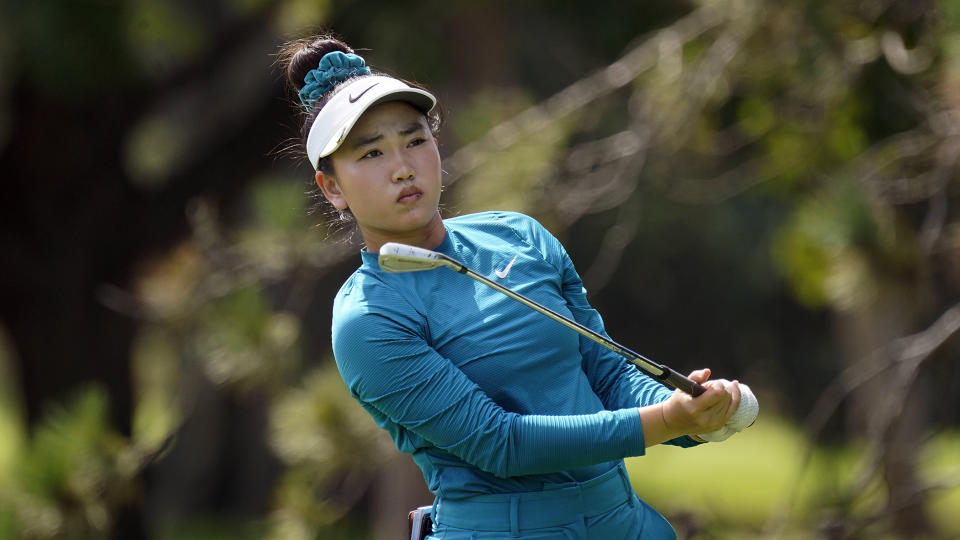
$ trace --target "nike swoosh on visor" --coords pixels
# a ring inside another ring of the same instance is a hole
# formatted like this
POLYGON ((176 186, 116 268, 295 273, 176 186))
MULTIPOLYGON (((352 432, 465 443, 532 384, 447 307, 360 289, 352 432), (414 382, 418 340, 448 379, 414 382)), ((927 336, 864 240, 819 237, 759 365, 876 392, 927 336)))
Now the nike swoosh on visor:
POLYGON ((366 93, 371 89, 380 83, 375 83, 369 87, 359 94, 360 95, 354 96, 352 94, 348 97, 349 101, 351 104, 356 102, 357 101, 366 93))

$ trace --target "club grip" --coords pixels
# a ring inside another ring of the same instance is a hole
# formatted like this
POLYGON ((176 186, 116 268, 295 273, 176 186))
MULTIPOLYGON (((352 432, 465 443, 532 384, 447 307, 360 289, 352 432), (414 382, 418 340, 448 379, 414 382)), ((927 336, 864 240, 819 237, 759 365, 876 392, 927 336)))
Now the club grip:
POLYGON ((676 388, 694 397, 698 396, 705 392, 705 388, 698 383, 666 366, 661 366, 664 370, 664 376, 659 379, 669 386, 676 388))

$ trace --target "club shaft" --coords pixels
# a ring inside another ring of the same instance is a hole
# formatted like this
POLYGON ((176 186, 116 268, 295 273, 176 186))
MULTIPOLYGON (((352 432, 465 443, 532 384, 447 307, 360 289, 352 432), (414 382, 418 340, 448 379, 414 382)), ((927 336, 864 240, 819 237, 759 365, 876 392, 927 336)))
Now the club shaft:
POLYGON ((659 364, 629 349, 581 324, 538 303, 471 270, 461 263, 450 258, 446 258, 449 267, 474 279, 512 298, 609 349, 623 356, 649 376, 672 388, 676 388, 696 398, 706 390, 698 383, 664 365, 659 364))

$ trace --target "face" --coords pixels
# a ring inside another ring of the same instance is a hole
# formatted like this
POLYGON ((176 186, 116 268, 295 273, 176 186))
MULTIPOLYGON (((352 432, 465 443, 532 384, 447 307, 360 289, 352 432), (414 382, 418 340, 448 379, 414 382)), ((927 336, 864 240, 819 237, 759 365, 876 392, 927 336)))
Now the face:
POLYGON ((383 243, 393 241, 422 245, 431 242, 427 238, 443 231, 438 209, 441 186, 441 166, 437 143, 423 114, 405 102, 388 102, 371 107, 357 122, 341 146, 331 157, 334 175, 317 174, 317 182, 327 199, 339 210, 350 209, 357 222, 369 251, 378 250, 383 243))

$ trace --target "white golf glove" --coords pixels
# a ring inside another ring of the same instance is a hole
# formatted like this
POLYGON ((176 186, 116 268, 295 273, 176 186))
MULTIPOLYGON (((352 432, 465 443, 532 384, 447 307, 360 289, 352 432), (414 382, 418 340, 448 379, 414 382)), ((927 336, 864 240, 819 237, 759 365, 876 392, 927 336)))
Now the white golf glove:
POLYGON ((737 410, 728 420, 724 427, 712 432, 705 434, 698 434, 698 437, 709 442, 721 442, 725 440, 753 424, 758 415, 759 409, 758 400, 749 387, 745 384, 740 383, 739 386, 741 394, 740 402, 737 410))

